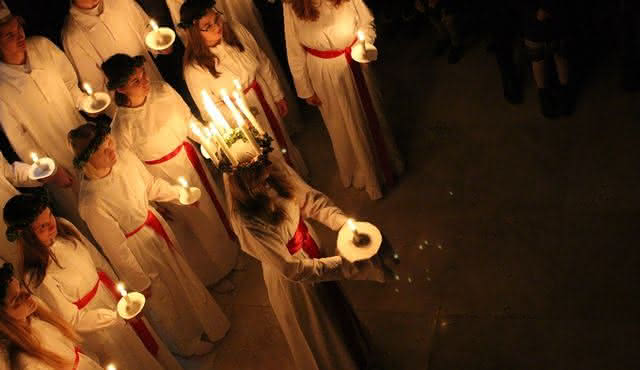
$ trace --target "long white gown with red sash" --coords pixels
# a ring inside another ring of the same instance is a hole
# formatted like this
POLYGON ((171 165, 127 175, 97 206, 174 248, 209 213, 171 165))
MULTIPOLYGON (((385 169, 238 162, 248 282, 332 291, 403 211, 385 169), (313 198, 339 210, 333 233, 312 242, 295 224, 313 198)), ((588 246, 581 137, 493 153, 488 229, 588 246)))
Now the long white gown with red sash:
POLYGON ((31 333, 36 337, 43 348, 54 353, 68 361, 70 365, 68 369, 55 369, 49 366, 38 359, 22 352, 16 357, 16 363, 12 365, 14 369, 27 370, 96 370, 104 368, 87 355, 61 332, 54 326, 40 319, 35 315, 29 317, 31 333))
POLYGON ((114 268, 130 291, 144 291, 151 287, 151 297, 147 301, 143 312, 156 331, 173 353, 185 356, 194 354, 194 347, 199 346, 203 333, 211 341, 217 341, 224 337, 230 325, 225 315, 184 259, 181 245, 164 219, 152 206, 150 202, 176 202, 179 196, 180 185, 173 185, 151 175, 140 160, 132 152, 118 151, 118 159, 108 176, 95 180, 83 179, 80 195, 80 213, 95 235, 114 268))
POLYGON ((143 368, 148 369, 181 369, 181 367, 144 318, 140 317, 126 322, 118 318, 115 308, 120 296, 116 288, 117 279, 110 266, 89 241, 78 233, 74 226, 64 219, 58 218, 57 222, 76 234, 58 236, 50 250, 57 260, 51 262, 47 268, 45 277, 40 285, 36 287, 31 282, 30 275, 25 279, 35 294, 40 298, 55 312, 64 318, 78 332, 83 336, 85 348, 97 355, 102 364, 112 363, 123 369, 143 368))
POLYGON ((195 148, 189 138, 198 140, 190 131, 190 124, 194 118, 189 108, 173 88, 164 82, 151 83, 151 90, 144 105, 134 108, 120 107, 112 123, 113 133, 119 148, 129 149, 146 164, 147 169, 155 176, 175 184, 179 176, 184 176, 191 186, 196 186, 203 192, 198 206, 187 207, 170 204, 166 205, 175 215, 174 220, 169 222, 185 250, 185 258, 206 285, 215 283, 231 272, 237 261, 239 248, 228 218, 228 210, 224 196, 212 177, 200 155, 200 150, 195 148))
MULTIPOLYGON (((369 265, 362 271, 347 263, 339 256, 334 256, 330 250, 323 250, 313 229, 305 220, 313 219, 336 231, 345 223, 347 218, 326 196, 304 183, 292 169, 283 164, 273 163, 288 176, 293 186, 293 200, 281 199, 278 203, 286 212, 286 219, 279 225, 275 226, 254 218, 244 217, 241 211, 232 209, 232 224, 238 236, 243 250, 261 262, 270 303, 291 350, 297 369, 313 370, 332 369, 364 369, 369 350, 357 319, 338 286, 331 281, 346 279, 371 280, 382 280, 381 272, 369 265)), ((228 193, 229 180, 225 174, 225 184, 228 193)))
POLYGON ((369 42, 373 42, 376 36, 371 13, 362 0, 350 0, 337 7, 328 1, 318 2, 319 18, 315 21, 305 21, 298 18, 289 4, 284 3, 285 38, 289 63, 299 98, 308 98, 316 94, 323 103, 319 108, 330 135, 341 179, 345 187, 364 188, 372 199, 381 198, 383 185, 393 186, 395 179, 403 170, 403 165, 384 116, 369 66, 357 63, 351 59, 350 52, 358 30, 363 30, 369 42))
POLYGON ((221 76, 216 78, 208 70, 197 65, 186 65, 184 70, 185 80, 191 94, 198 106, 203 117, 208 117, 201 95, 202 90, 206 90, 225 114, 230 123, 234 122, 220 95, 220 90, 225 87, 231 95, 235 88, 234 80, 239 80, 243 88, 247 104, 254 113, 263 130, 273 137, 276 152, 286 149, 284 159, 304 177, 308 172, 307 168, 301 155, 292 142, 280 117, 275 103, 284 98, 284 93, 277 75, 269 59, 258 45, 251 34, 241 24, 233 23, 232 27, 245 49, 244 53, 222 41, 210 50, 220 59, 216 67, 221 76))

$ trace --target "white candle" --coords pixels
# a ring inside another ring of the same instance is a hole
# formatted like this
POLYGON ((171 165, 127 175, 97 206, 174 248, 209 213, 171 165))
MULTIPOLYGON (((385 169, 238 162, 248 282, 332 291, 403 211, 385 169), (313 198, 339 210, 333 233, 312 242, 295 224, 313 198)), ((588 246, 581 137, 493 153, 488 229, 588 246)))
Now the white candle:
POLYGON ((234 78, 233 83, 237 91, 238 90, 239 92, 243 92, 243 89, 241 84, 239 80, 234 78))
POLYGON ((264 135, 264 132, 255 117, 247 106, 246 103, 239 93, 238 91, 234 91, 233 94, 236 104, 251 123, 254 128, 258 131, 259 135, 264 135))
POLYGON ((116 366, 113 364, 109 364, 108 366, 107 364, 106 370, 117 370, 116 366))
POLYGON ((188 182, 184 176, 180 176, 177 180, 180 185, 184 188, 188 190, 189 190, 189 186, 188 182))
POLYGON ((84 82, 82 86, 86 93, 93 98, 94 96, 94 92, 91 86, 88 82, 84 82))
POLYGON ((124 284, 120 283, 117 284, 117 289, 118 291, 125 300, 128 305, 130 303, 129 299, 128 294, 124 287, 124 284))
POLYGON ((209 129, 210 129, 212 133, 214 138, 222 150, 228 158, 233 166, 235 166, 239 163, 238 161, 234 156, 229 147, 226 143, 224 139, 213 125, 210 125, 209 129))
POLYGON ((201 144, 208 155, 210 159, 212 159, 217 166, 219 163, 215 155, 217 150, 211 141, 211 136, 206 126, 204 129, 208 135, 204 135, 199 125, 194 122, 191 122, 191 129, 194 133, 199 139, 201 144))
POLYGON ((151 19, 150 20, 150 24, 152 28, 153 32, 158 31, 159 28, 157 22, 155 20, 151 19))
POLYGON ((231 128, 206 91, 204 88, 201 92, 206 111, 215 124, 221 127, 219 130, 223 136, 227 131, 232 132, 231 128))
POLYGON ((39 157, 38 156, 35 152, 31 152, 31 154, 30 155, 33 162, 36 166, 38 166, 40 165, 39 161, 39 157))
POLYGON ((253 136, 249 131, 246 126, 245 121, 241 114, 238 110, 236 106, 231 100, 226 89, 220 89, 220 94, 222 97, 224 102, 230 110, 238 126, 244 135, 248 140, 253 149, 256 151, 256 155, 260 153, 259 147, 253 136))
POLYGON ((366 44, 365 35, 363 31, 362 30, 358 30, 357 32, 357 36, 360 43, 363 49, 363 51, 366 51, 366 44))
POLYGON ((353 232, 354 235, 356 235, 358 234, 356 225, 353 219, 349 218, 347 221, 347 225, 349 229, 353 232))

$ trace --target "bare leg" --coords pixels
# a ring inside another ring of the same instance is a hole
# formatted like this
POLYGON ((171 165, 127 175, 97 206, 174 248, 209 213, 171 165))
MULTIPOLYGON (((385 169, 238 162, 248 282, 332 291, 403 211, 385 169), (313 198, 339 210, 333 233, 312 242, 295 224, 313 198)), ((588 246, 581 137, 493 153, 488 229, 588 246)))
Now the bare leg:
POLYGON ((569 67, 568 58, 555 54, 554 56, 555 64, 559 81, 562 86, 567 86, 569 82, 569 67))

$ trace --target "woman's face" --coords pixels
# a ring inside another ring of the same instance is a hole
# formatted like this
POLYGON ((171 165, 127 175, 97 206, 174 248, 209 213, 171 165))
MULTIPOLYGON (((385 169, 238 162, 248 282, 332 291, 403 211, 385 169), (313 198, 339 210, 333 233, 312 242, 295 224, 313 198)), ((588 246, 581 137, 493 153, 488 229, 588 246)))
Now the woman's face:
POLYGON ((35 220, 31 225, 31 227, 37 238, 44 246, 49 247, 53 244, 58 233, 57 228, 57 224, 56 219, 52 212, 50 208, 46 208, 35 220))
POLYGON ((116 150, 115 144, 113 140, 111 135, 108 135, 103 142, 99 147, 92 155, 89 160, 90 164, 97 169, 101 169, 110 168, 114 166, 117 161, 116 150))
POLYGON ((198 20, 195 26, 198 27, 199 33, 202 38, 204 44, 208 47, 212 47, 218 44, 222 38, 223 34, 223 19, 221 15, 214 11, 210 11, 204 16, 198 20))
POLYGON ((37 304, 29 292, 27 292, 15 278, 12 278, 7 289, 7 294, 4 303, 4 311, 7 316, 16 321, 25 321, 31 314, 35 312, 37 308, 37 304))
POLYGON ((3 55, 14 55, 26 51, 26 40, 24 30, 18 18, 19 17, 12 17, 12 19, 0 26, 0 50, 3 55))
POLYGON ((145 70, 144 65, 135 69, 135 71, 129 78, 126 85, 122 87, 117 89, 117 91, 127 96, 129 99, 138 101, 145 98, 149 93, 151 87, 150 85, 150 81, 145 70))
POLYGON ((102 1, 103 0, 73 0, 73 4, 78 8, 83 9, 92 9, 99 5, 102 1))

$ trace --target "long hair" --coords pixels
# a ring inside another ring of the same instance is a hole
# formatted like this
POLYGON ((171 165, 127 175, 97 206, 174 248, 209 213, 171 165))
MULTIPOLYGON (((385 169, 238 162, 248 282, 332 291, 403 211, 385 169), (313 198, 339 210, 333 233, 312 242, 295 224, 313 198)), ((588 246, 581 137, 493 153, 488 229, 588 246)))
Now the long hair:
MULTIPOLYGON (((57 369, 61 369, 70 368, 73 364, 55 353, 43 348, 38 340, 31 331, 29 326, 22 323, 18 323, 6 315, 5 310, 0 308, 0 336, 9 341, 8 348, 14 363, 16 356, 22 353, 38 359, 52 368, 57 369)), ((50 324, 59 330, 63 335, 76 344, 81 342, 81 338, 67 322, 61 317, 55 314, 37 300, 37 308, 34 314, 44 321, 50 324)))
POLYGON ((293 187, 283 172, 272 165, 269 169, 264 168, 258 171, 239 171, 229 176, 229 183, 230 193, 234 208, 242 215, 247 218, 255 218, 272 225, 278 225, 284 221, 286 214, 285 210, 277 203, 273 196, 269 196, 266 192, 267 183, 271 188, 275 190, 279 197, 286 199, 293 199, 293 187), (269 170, 268 178, 263 180, 265 176, 269 170))
MULTIPOLYGON (((184 65, 197 65, 209 71, 214 78, 218 78, 220 75, 216 68, 216 64, 219 60, 218 56, 213 53, 205 44, 201 36, 197 20, 193 25, 187 29, 187 33, 189 41, 186 46, 184 57, 184 65)), ((222 28, 222 41, 242 52, 245 52, 245 47, 240 41, 230 25, 227 21, 223 19, 222 28)))
MULTIPOLYGON (((62 268, 54 255, 49 248, 41 243, 31 228, 30 226, 22 232, 21 237, 17 242, 20 251, 19 256, 22 269, 22 280, 25 282, 27 290, 33 293, 31 289, 40 286, 46 274, 47 269, 51 263, 55 263, 57 266, 62 268)), ((73 229, 66 225, 61 224, 57 218, 57 223, 58 237, 70 240, 81 238, 73 229)))
MULTIPOLYGON (((302 20, 309 21, 316 21, 319 17, 318 0, 282 0, 286 3, 290 5, 296 16, 302 20)), ((344 3, 351 0, 319 0, 322 1, 326 1, 330 2, 337 8, 344 3)))

